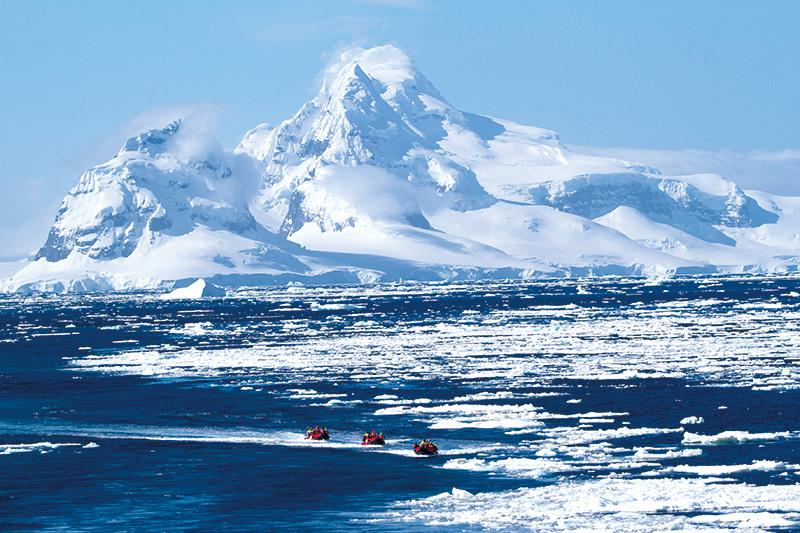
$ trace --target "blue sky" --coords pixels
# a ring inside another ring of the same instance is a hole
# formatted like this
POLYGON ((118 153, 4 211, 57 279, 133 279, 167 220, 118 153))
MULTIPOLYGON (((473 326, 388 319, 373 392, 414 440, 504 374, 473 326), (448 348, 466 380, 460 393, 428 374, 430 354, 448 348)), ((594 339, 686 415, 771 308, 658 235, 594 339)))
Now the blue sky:
POLYGON ((466 110, 555 129, 566 143, 600 146, 750 150, 800 148, 800 1, 655 1, 471 2, 414 0, 226 2, 216 1, 59 2, 3 0, 0 4, 0 118, 0 195, 19 198, 0 212, 0 257, 36 247, 54 213, 62 196, 84 169, 112 155, 126 127, 140 114, 177 106, 202 105, 217 109, 220 140, 232 148, 245 131, 263 121, 275 123, 288 116, 315 93, 318 73, 335 51, 352 45, 395 44, 408 52, 419 67, 454 105, 466 110))

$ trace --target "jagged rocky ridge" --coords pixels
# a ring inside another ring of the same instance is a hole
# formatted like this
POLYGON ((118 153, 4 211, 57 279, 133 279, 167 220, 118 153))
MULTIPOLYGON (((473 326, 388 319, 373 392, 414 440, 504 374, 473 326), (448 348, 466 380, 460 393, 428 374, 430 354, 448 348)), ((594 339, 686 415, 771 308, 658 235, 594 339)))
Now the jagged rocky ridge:
POLYGON ((744 190, 719 175, 667 176, 650 167, 615 159, 579 154, 565 147, 554 132, 464 112, 451 105, 398 48, 387 46, 348 52, 325 71, 319 94, 291 117, 273 128, 263 123, 247 133, 232 154, 211 142, 196 142, 190 124, 178 121, 130 138, 112 159, 86 172, 64 200, 47 239, 31 263, 1 286, 7 290, 93 290, 155 287, 205 277, 224 285, 283 283, 287 281, 356 282, 394 279, 592 274, 664 274, 679 272, 795 270, 798 263, 800 200, 744 190))

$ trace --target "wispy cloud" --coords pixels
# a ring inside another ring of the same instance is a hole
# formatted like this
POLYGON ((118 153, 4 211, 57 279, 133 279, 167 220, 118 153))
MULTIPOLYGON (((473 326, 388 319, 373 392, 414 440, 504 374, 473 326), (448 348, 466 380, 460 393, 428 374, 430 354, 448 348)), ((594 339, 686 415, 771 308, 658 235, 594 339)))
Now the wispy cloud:
POLYGON ((53 221, 62 193, 58 186, 54 187, 51 180, 39 178, 29 178, 15 182, 14 190, 4 190, 8 187, 0 187, 0 194, 11 196, 12 194, 24 199, 24 203, 14 206, 9 206, 0 218, 0 260, 18 259, 32 256, 44 242, 49 228, 53 221))
POLYGON ((577 152, 618 158, 627 161, 640 163, 655 167, 669 175, 686 175, 713 172, 732 180, 745 189, 754 189, 776 194, 793 195, 800 195, 800 149, 787 149, 775 151, 759 150, 740 152, 729 150, 700 150, 686 149, 680 150, 625 148, 603 148, 580 146, 572 146, 577 152))
POLYGON ((749 153, 752 158, 765 161, 780 162, 800 162, 800 149, 784 149, 786 150, 776 151, 756 150, 749 153))
POLYGON ((134 116, 94 144, 79 156, 61 161, 62 166, 77 175, 89 168, 111 158, 124 143, 128 139, 141 133, 152 129, 161 128, 178 119, 183 119, 189 123, 191 128, 196 131, 202 131, 208 138, 213 138, 216 130, 218 116, 224 111, 224 107, 218 104, 207 102, 190 104, 156 107, 138 114, 134 116))

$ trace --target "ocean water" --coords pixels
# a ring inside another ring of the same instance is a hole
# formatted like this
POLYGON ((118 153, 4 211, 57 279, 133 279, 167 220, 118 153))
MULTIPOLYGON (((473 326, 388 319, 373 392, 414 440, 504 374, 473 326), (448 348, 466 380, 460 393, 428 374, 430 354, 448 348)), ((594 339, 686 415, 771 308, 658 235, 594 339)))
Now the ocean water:
POLYGON ((800 278, 742 277, 679 278, 655 283, 639 280, 402 284, 361 287, 293 287, 238 292, 224 299, 162 301, 154 294, 0 298, 0 530, 165 530, 212 529, 277 531, 319 527, 332 532, 376 527, 383 531, 592 530, 647 531, 655 529, 799 529, 800 513, 800 278), (410 446, 422 437, 435 439, 442 453, 434 457, 415 457, 410 446), (327 425, 333 437, 327 444, 304 441, 305 427, 327 425), (374 428, 387 434, 386 447, 360 447, 360 434, 374 428))

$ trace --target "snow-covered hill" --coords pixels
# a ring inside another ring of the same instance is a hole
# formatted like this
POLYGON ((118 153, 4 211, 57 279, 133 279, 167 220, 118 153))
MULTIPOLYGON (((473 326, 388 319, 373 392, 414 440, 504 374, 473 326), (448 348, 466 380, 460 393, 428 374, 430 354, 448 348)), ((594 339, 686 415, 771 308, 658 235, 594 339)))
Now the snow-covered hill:
POLYGON ((406 279, 587 274, 665 274, 679 272, 796 270, 800 253, 800 199, 744 190, 720 175, 670 176, 650 166, 568 149, 554 132, 461 111, 450 104, 400 49, 386 46, 348 51, 324 72, 321 90, 293 116, 273 128, 263 123, 247 133, 232 154, 192 137, 190 124, 179 121, 131 138, 113 159, 86 172, 64 201, 45 243, 33 261, 2 285, 7 290, 82 290, 156 287, 203 277, 222 285, 281 283, 291 280, 342 282, 406 279))

